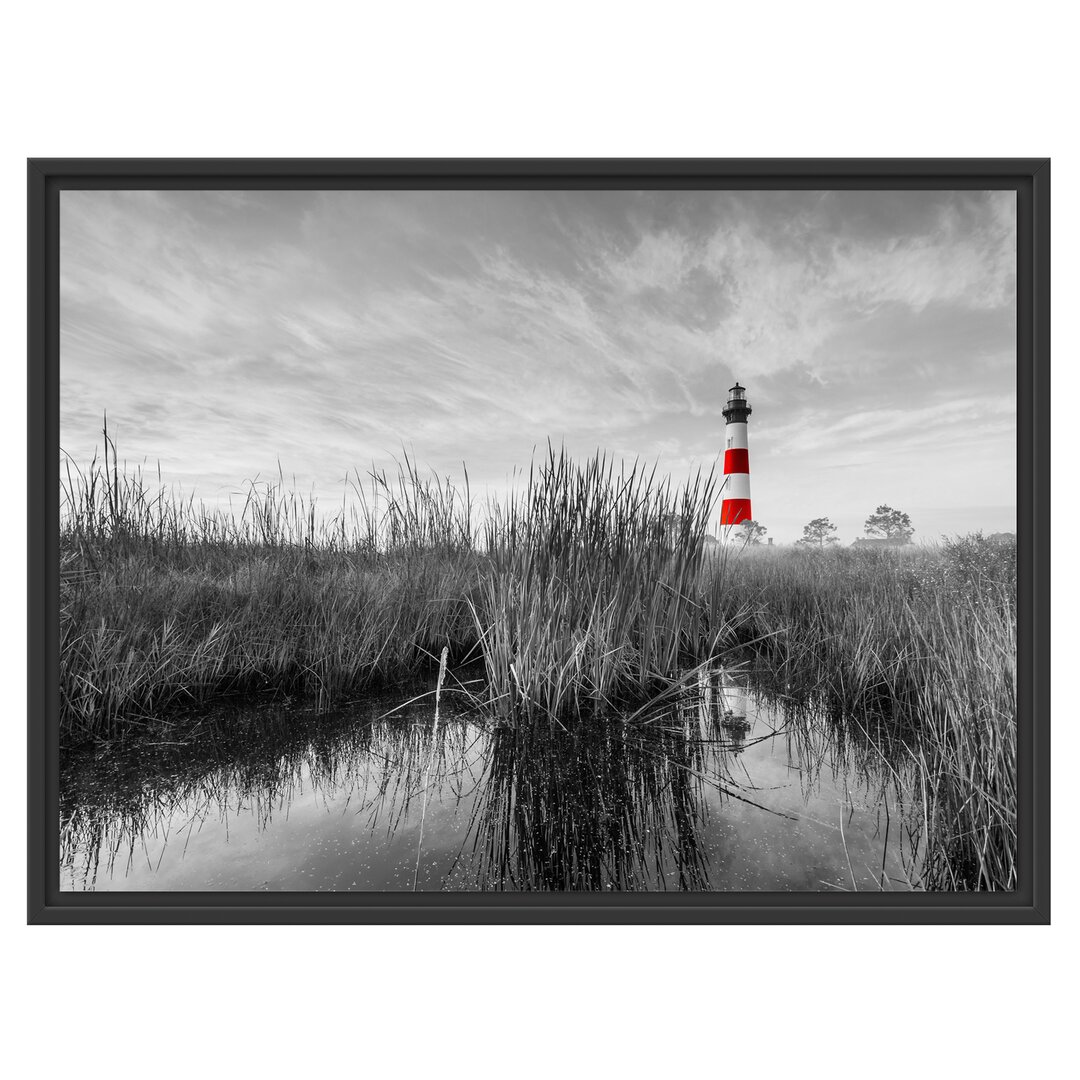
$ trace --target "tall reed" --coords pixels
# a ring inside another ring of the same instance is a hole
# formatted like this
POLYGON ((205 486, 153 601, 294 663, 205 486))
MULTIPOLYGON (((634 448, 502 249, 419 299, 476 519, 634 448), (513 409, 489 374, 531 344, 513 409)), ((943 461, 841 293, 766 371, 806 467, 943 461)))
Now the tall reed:
POLYGON ((552 720, 607 711, 629 700, 648 696, 710 653, 721 636, 707 619, 697 593, 716 496, 714 476, 698 474, 679 491, 638 464, 620 468, 600 453, 581 467, 550 447, 547 458, 530 471, 526 489, 489 510, 485 531, 486 563, 472 607, 485 664, 489 706, 502 715, 552 720))

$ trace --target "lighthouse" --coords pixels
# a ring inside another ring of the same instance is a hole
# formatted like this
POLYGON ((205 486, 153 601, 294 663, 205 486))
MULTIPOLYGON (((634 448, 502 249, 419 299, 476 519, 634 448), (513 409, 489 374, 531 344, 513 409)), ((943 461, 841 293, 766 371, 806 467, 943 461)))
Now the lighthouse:
POLYGON ((746 389, 737 383, 729 391, 729 398, 723 411, 726 422, 726 438, 724 458, 724 478, 720 525, 725 526, 737 525, 752 518, 751 505, 748 448, 748 419, 752 411, 746 399, 746 389))

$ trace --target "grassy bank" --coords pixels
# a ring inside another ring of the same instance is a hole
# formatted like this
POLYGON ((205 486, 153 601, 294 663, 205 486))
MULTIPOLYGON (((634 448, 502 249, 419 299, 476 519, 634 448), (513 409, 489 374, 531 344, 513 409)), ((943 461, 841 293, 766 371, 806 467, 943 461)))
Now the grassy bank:
POLYGON ((467 491, 421 475, 407 459, 396 477, 356 478, 350 510, 328 517, 282 484, 252 485, 236 513, 207 510, 120 466, 109 443, 107 457, 66 475, 62 495, 61 566, 61 728, 68 739, 112 738, 185 704, 203 704, 225 694, 301 694, 328 708, 367 687, 412 676, 446 645, 454 661, 482 660, 486 673, 482 703, 504 717, 557 720, 640 700, 679 677, 684 665, 705 660, 725 635, 697 594, 715 493, 711 478, 700 478, 678 492, 640 468, 618 471, 600 456, 580 468, 554 452, 531 472, 524 492, 483 508, 482 527, 473 528, 475 510, 467 491))

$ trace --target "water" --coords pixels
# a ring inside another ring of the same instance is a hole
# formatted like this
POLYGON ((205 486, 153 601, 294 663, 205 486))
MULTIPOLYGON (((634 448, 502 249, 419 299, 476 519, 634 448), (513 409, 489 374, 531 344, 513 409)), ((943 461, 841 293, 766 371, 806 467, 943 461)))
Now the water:
POLYGON ((518 730, 497 726, 474 713, 456 713, 445 696, 435 733, 430 697, 406 706, 377 697, 327 718, 287 709, 245 710, 208 719, 192 733, 96 759, 76 756, 65 763, 61 786, 61 888, 65 890, 205 891, 636 890, 820 891, 911 888, 918 879, 918 816, 910 805, 902 768, 837 722, 813 715, 791 716, 737 686, 703 683, 696 693, 644 721, 592 723, 569 730, 518 730))

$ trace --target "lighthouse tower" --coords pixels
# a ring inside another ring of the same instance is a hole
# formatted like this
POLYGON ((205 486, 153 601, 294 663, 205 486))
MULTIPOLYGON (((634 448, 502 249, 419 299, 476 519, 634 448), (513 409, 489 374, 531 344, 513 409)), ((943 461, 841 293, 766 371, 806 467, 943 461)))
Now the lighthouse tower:
POLYGON ((747 422, 752 410, 746 399, 746 390, 737 383, 729 391, 730 396, 723 411, 726 422, 726 438, 724 460, 724 482, 720 526, 732 526, 752 518, 748 451, 747 422))

